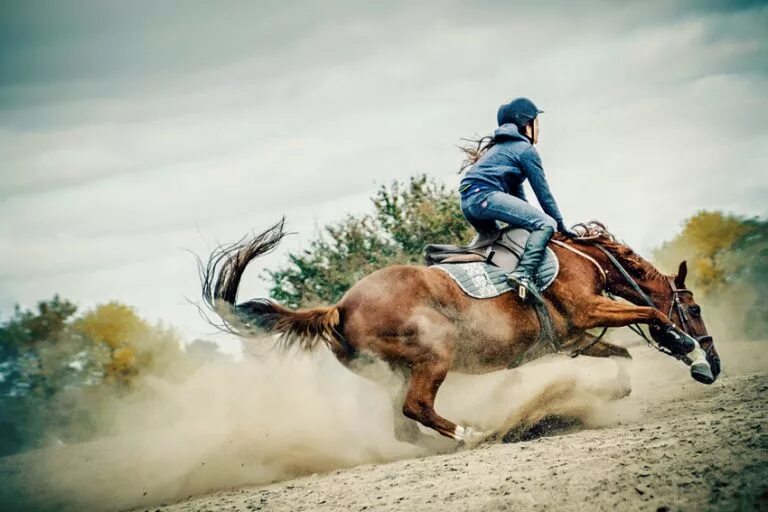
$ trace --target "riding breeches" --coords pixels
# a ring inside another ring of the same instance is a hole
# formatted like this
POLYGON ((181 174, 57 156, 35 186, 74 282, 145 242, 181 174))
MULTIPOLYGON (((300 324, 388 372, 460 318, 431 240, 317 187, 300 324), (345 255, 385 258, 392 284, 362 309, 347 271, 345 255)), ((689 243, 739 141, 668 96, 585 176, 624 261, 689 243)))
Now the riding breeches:
POLYGON ((557 225, 556 221, 551 217, 526 201, 515 196, 498 191, 485 191, 481 190, 462 197, 461 204, 462 212, 469 223, 480 233, 489 233, 498 229, 497 221, 502 221, 511 226, 522 228, 532 231, 539 230, 547 226, 555 229, 557 225))

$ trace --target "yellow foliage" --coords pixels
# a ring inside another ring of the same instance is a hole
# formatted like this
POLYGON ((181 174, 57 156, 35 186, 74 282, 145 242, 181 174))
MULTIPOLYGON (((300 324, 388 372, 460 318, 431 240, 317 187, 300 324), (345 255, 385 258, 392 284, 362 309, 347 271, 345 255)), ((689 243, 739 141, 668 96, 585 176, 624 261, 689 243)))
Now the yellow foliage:
POLYGON ((110 381, 130 385, 134 377, 145 372, 161 372, 169 365, 177 361, 181 352, 179 342, 174 332, 159 325, 153 326, 138 316, 132 307, 116 302, 99 305, 81 317, 73 327, 98 343, 104 343, 111 348, 111 358, 104 366, 104 377, 110 381))
POLYGON ((136 362, 136 357, 134 349, 129 347, 124 347, 113 350, 111 360, 105 365, 104 370, 106 380, 112 382, 119 382, 123 384, 130 384, 131 379, 138 374, 138 370, 136 362))
POLYGON ((700 211, 686 221, 682 230, 676 237, 662 245, 654 254, 655 261, 667 272, 675 272, 680 262, 687 259, 690 271, 687 282, 705 294, 715 292, 725 285, 729 275, 734 273, 733 269, 728 270, 726 257, 733 256, 736 244, 751 230, 749 223, 740 217, 719 212, 700 211))
POLYGON ((694 280, 706 289, 715 286, 724 281, 725 275, 723 271, 717 267, 713 259, 699 256, 692 256, 692 275, 695 276, 694 280))
POLYGON ((720 212, 701 211, 689 219, 678 238, 681 242, 690 244, 691 248, 701 255, 710 258, 723 251, 728 249, 747 232, 748 228, 740 217, 725 215, 720 212))
POLYGON ((136 362, 136 356, 134 350, 131 348, 125 347, 114 350, 112 356, 112 361, 114 365, 124 368, 128 368, 134 366, 136 362))
POLYGON ((93 340, 106 343, 113 349, 126 345, 149 331, 150 326, 136 314, 132 307, 116 302, 112 302, 100 305, 87 313, 75 323, 75 327, 93 340))

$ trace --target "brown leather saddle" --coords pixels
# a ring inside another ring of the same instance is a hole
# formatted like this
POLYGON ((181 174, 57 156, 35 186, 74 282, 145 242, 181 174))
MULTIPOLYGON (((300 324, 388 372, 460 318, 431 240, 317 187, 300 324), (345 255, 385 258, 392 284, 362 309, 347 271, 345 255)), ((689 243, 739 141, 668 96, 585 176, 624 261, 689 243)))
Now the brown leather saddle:
POLYGON ((478 234, 474 240, 467 246, 461 246, 445 244, 429 244, 424 249, 424 257, 426 265, 454 263, 484 262, 497 266, 510 272, 516 268, 530 232, 524 229, 516 228, 504 228, 495 232, 478 234))

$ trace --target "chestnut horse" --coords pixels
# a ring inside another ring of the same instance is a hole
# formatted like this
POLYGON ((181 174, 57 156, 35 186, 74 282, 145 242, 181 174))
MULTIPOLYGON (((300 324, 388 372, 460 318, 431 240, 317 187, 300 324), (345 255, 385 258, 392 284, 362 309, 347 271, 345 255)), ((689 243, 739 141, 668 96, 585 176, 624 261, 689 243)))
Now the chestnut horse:
MULTIPOLYGON (((342 364, 355 371, 355 361, 372 357, 379 358, 406 377, 405 388, 397 406, 405 417, 396 414, 395 429, 398 439, 404 440, 419 435, 415 421, 457 441, 473 441, 488 434, 457 424, 439 415, 434 408, 436 394, 448 372, 484 373, 509 367, 522 359, 537 342, 541 324, 533 308, 512 292, 486 299, 469 298, 444 271, 424 266, 395 265, 374 272, 353 285, 336 305, 293 310, 263 298, 237 304, 236 298, 241 276, 251 260, 274 249, 284 236, 282 221, 260 235, 217 249, 201 269, 204 302, 224 320, 216 327, 244 337, 274 332, 282 346, 312 350, 322 341, 342 364)), ((627 246, 615 240, 600 224, 594 223, 582 239, 556 238, 549 244, 561 263, 558 277, 543 293, 560 348, 596 357, 630 357, 626 349, 603 342, 586 331, 596 328, 648 324, 654 341, 669 348, 669 339, 688 342, 689 353, 679 352, 676 356, 691 365, 693 378, 711 384, 720 372, 719 358, 691 292, 685 288, 686 264, 681 262, 677 276, 665 276, 627 246), (620 302, 608 297, 605 293, 625 299, 620 302)))

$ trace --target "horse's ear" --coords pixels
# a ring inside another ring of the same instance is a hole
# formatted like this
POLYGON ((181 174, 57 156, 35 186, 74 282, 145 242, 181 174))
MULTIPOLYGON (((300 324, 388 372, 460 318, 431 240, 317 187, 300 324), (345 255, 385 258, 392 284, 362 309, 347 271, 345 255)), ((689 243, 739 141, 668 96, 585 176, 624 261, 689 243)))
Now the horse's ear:
POLYGON ((687 274, 687 264, 685 260, 680 263, 677 275, 675 276, 674 281, 676 288, 681 289, 685 289, 685 281, 687 274))

